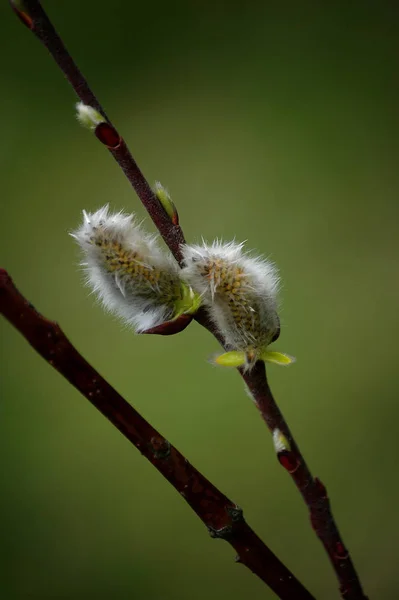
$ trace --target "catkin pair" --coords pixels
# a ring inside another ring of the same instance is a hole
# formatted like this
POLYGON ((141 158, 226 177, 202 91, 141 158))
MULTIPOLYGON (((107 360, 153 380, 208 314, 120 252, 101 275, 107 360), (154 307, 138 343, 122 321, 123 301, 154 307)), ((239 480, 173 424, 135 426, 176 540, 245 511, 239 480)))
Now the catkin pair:
POLYGON ((293 362, 287 355, 268 351, 269 344, 277 339, 280 328, 276 301, 279 279, 275 266, 267 260, 251 257, 243 251, 243 244, 215 242, 210 245, 184 245, 182 249, 184 264, 181 270, 170 253, 166 253, 159 248, 157 236, 146 233, 133 216, 120 213, 111 214, 107 205, 93 214, 83 213, 84 219, 80 227, 71 234, 77 241, 85 256, 84 265, 89 286, 106 309, 117 315, 137 332, 141 333, 175 319, 184 314, 193 314, 201 304, 205 309, 225 341, 226 352, 215 359, 216 364, 251 369, 258 359, 283 364, 293 362))

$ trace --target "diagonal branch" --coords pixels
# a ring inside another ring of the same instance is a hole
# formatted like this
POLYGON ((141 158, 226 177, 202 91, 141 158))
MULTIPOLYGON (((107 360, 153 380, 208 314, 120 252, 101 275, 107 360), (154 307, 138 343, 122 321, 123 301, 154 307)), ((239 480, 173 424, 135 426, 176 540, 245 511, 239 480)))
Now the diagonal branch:
MULTIPOLYGON (((241 374, 254 399, 255 403, 272 434, 281 433, 288 443, 283 450, 278 449, 278 459, 290 474, 298 488, 309 510, 311 522, 328 555, 339 582, 341 596, 346 600, 367 600, 350 556, 340 534, 332 514, 326 490, 322 483, 312 475, 273 397, 267 381, 264 363, 259 363, 250 374, 241 374)), ((104 131, 95 134, 106 145, 124 172, 178 262, 181 263, 180 244, 185 241, 181 228, 170 220, 133 158, 124 141, 110 122, 95 96, 66 49, 38 0, 10 0, 15 11, 24 22, 47 48, 82 101, 99 111, 108 120, 104 131)), ((195 319, 208 329, 222 343, 219 335, 203 311, 199 311, 195 319)))
POLYGON ((179 225, 172 223, 131 154, 125 142, 117 133, 102 107, 77 66, 69 54, 42 7, 38 1, 22 0, 10 0, 11 6, 21 19, 33 32, 46 47, 64 74, 83 103, 92 107, 103 115, 110 127, 102 133, 106 134, 101 139, 124 172, 164 240, 178 260, 181 260, 180 246, 184 241, 183 233, 179 225))
POLYGON ((222 493, 208 480, 174 447, 157 431, 123 398, 101 376, 76 350, 57 324, 40 315, 16 288, 7 272, 0 268, 0 312, 26 339, 41 356, 88 399, 154 466, 180 494, 207 527, 211 537, 225 539, 238 553, 237 559, 263 580, 282 600, 314 600, 314 598, 254 532, 244 519, 242 510, 222 493))
POLYGON ((255 401, 256 405, 269 429, 273 434, 277 431, 282 433, 289 442, 287 450, 278 451, 278 458, 283 467, 289 472, 304 500, 309 510, 311 525, 327 552, 340 584, 340 594, 346 600, 368 600, 364 594, 353 563, 349 553, 345 546, 332 513, 326 488, 318 478, 312 475, 300 451, 284 417, 278 407, 268 384, 264 363, 258 362, 250 374, 243 375, 244 380, 255 401))

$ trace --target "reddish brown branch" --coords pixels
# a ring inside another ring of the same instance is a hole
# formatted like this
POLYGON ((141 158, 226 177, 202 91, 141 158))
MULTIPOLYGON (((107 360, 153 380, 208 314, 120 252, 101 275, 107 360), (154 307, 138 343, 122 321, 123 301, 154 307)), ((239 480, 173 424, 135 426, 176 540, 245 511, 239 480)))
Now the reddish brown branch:
POLYGON ((15 287, 7 272, 0 268, 0 311, 46 361, 57 370, 95 406, 155 467, 172 485, 173 485, 206 526, 212 537, 225 539, 238 553, 237 559, 263 580, 282 600, 315 600, 312 596, 246 523, 241 509, 223 494, 194 467, 189 463, 187 459, 158 432, 124 399, 99 374, 75 349, 57 324, 41 316, 15 287))
MULTIPOLYGON (((339 582, 341 596, 346 600, 367 600, 352 561, 341 537, 331 511, 325 488, 318 479, 313 477, 271 393, 266 377, 265 366, 261 362, 249 375, 241 373, 265 422, 272 432, 277 428, 286 436, 290 443, 291 448, 290 452, 279 454, 279 461, 288 470, 310 511, 311 523, 327 552, 339 582)), ((185 240, 181 228, 170 220, 149 186, 122 138, 107 118, 107 123, 96 135, 107 146, 131 183, 176 259, 181 262, 180 244, 185 240)), ((37 0, 27 0, 15 2, 11 0, 11 4, 21 19, 45 45, 82 101, 91 106, 106 116, 101 106, 69 54, 40 4, 37 0)), ((218 333, 202 310, 198 312, 196 319, 222 342, 218 333)))
POLYGON ((157 198, 137 164, 123 139, 116 131, 96 97, 88 85, 84 77, 68 52, 39 2, 35 0, 10 0, 11 5, 20 18, 46 47, 72 86, 78 96, 84 104, 91 106, 103 115, 110 127, 106 129, 100 127, 99 140, 106 145, 114 158, 122 169, 153 221, 158 230, 178 261, 182 261, 180 248, 184 240, 183 232, 178 224, 173 224, 157 198))
POLYGON ((311 524, 326 550, 340 583, 340 595, 347 600, 368 599, 364 595, 350 555, 344 544, 331 511, 330 503, 326 489, 319 479, 313 477, 295 441, 285 420, 274 399, 267 381, 266 372, 264 363, 259 362, 252 371, 250 375, 243 373, 243 378, 248 387, 263 418, 272 434, 276 429, 283 433, 290 443, 290 451, 282 452, 279 456, 280 462, 290 474, 309 509, 311 524))

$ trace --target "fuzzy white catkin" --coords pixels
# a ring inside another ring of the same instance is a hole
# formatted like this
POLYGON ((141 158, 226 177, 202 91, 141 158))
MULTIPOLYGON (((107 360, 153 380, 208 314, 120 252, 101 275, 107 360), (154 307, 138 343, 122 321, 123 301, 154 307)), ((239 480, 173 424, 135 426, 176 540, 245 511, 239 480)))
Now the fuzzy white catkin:
POLYGON ((157 236, 146 233, 136 221, 134 215, 128 215, 121 212, 112 214, 107 205, 92 214, 83 211, 83 222, 78 229, 71 233, 84 253, 84 267, 87 278, 87 283, 106 309, 120 317, 127 324, 132 326, 138 333, 158 325, 172 318, 175 310, 175 302, 180 296, 180 286, 179 269, 172 256, 161 251, 157 243, 157 236))
POLYGON ((94 130, 100 123, 105 122, 105 118, 96 110, 90 106, 85 104, 82 102, 78 102, 76 105, 76 117, 80 124, 85 127, 94 130))
POLYGON ((211 318, 223 337, 229 349, 245 352, 252 365, 279 332, 279 320, 277 312, 277 296, 279 280, 277 269, 272 263, 262 258, 252 257, 244 252, 242 243, 214 241, 211 245, 204 243, 200 245, 186 245, 182 247, 185 266, 182 272, 182 276, 192 288, 202 296, 202 302, 211 318))

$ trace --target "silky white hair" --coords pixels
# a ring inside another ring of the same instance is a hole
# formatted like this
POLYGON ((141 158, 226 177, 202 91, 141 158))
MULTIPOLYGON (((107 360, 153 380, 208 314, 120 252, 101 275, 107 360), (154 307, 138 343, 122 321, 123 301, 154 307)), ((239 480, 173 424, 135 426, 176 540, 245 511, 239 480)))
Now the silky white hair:
POLYGON ((76 117, 79 123, 83 126, 90 129, 94 130, 100 123, 105 122, 105 118, 94 108, 79 101, 76 105, 76 117))
POLYGON ((273 263, 263 258, 251 256, 243 250, 244 244, 233 241, 225 243, 216 239, 211 245, 204 242, 200 245, 184 245, 182 249, 184 260, 183 277, 192 288, 202 296, 202 302, 212 320, 220 332, 229 348, 246 352, 253 355, 250 361, 253 365, 260 353, 279 333, 279 320, 277 312, 277 295, 279 284, 278 272, 273 263))
POLYGON ((83 222, 71 235, 77 242, 84 254, 84 262, 81 263, 85 271, 87 284, 106 309, 119 317, 139 333, 171 319, 174 313, 174 303, 179 294, 180 286, 179 269, 171 254, 161 251, 158 245, 158 236, 147 234, 137 222, 134 215, 128 215, 121 212, 111 214, 107 205, 93 213, 83 212, 83 222))

